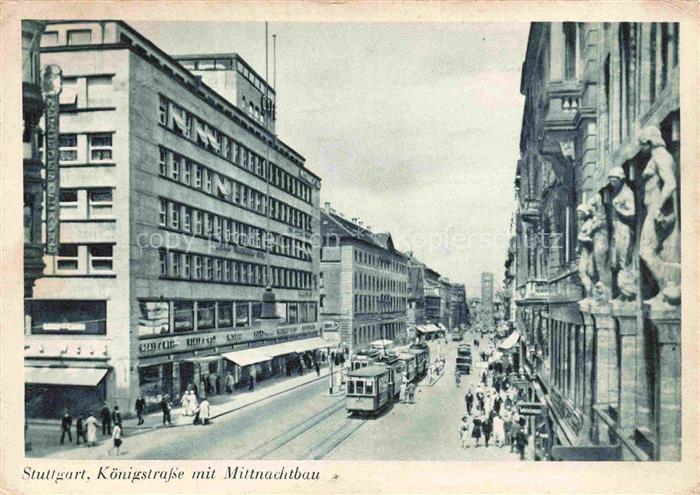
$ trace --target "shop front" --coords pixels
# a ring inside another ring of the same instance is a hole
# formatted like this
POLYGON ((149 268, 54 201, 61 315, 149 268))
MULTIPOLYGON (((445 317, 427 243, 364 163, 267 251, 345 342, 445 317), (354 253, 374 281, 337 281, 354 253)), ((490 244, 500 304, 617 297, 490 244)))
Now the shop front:
POLYGON ((72 415, 94 413, 99 410, 106 399, 106 378, 110 372, 110 368, 41 366, 25 366, 25 413, 27 417, 59 418, 66 408, 72 415))

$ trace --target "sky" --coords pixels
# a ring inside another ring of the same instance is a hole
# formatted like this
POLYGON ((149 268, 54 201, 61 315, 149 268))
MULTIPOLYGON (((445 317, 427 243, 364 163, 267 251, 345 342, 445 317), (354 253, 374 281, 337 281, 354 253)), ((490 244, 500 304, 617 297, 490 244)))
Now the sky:
MULTIPOLYGON (((513 184, 524 100, 519 91, 521 66, 525 56, 529 23, 269 23, 269 34, 277 34, 277 132, 280 139, 305 156, 307 167, 322 178, 321 207, 326 201, 348 218, 357 217, 376 232, 390 231, 397 249, 409 252, 453 282, 466 283, 468 296, 479 295, 481 272, 492 271, 497 287, 501 284, 514 198, 513 184)), ((129 22, 137 30, 169 54, 237 52, 261 75, 265 75, 265 23, 209 22, 129 22)), ((269 80, 273 77, 271 42, 269 80)))

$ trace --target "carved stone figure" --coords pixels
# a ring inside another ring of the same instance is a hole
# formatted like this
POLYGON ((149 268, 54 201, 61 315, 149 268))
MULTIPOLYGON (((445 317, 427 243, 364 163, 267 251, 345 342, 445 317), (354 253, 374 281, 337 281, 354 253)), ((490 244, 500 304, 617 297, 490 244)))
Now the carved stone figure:
POLYGON ((646 207, 646 216, 643 223, 640 240, 640 256, 650 271, 659 289, 658 295, 646 301, 653 309, 670 309, 680 304, 680 228, 677 208, 679 207, 676 196, 677 185, 674 170, 675 166, 673 158, 667 150, 659 129, 652 125, 641 130, 639 140, 641 150, 651 155, 642 175, 644 186, 644 203, 646 207))
POLYGON ((592 213, 592 218, 593 266, 594 270, 593 280, 595 281, 593 295, 596 302, 600 304, 608 301, 611 283, 611 274, 609 260, 609 236, 607 224, 607 215, 600 196, 596 194, 589 201, 592 213))
POLYGON ((579 261, 578 270, 580 279, 584 289, 585 297, 581 304, 586 304, 591 299, 593 288, 593 277, 594 273, 593 264, 593 243, 592 234, 594 221, 592 211, 588 204, 582 203, 577 207, 577 211, 579 228, 577 236, 579 255, 579 261))
POLYGON ((44 70, 42 81, 42 91, 47 96, 58 96, 62 89, 62 71, 60 67, 56 65, 47 65, 44 70))
POLYGON ((615 167, 609 172, 608 176, 613 192, 612 204, 613 208, 612 235, 612 252, 611 267, 615 274, 618 289, 620 293, 616 299, 623 301, 630 301, 634 299, 636 294, 636 277, 632 268, 632 228, 636 212, 635 209, 634 194, 630 187, 625 183, 625 173, 621 167, 615 167))

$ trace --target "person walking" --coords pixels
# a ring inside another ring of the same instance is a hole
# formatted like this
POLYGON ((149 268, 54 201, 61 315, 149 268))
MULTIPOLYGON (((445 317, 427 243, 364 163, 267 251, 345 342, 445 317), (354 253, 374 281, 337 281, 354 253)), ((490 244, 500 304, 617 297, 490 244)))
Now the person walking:
POLYGON ((478 406, 478 410, 483 414, 485 411, 485 399, 483 391, 481 389, 477 389, 476 398, 477 398, 478 406))
POLYGON ((105 402, 100 412, 102 421, 102 435, 111 435, 112 431, 111 418, 111 413, 108 406, 106 402, 105 402))
POLYGON ((67 433, 70 444, 72 441, 72 436, 71 429, 73 420, 67 409, 64 409, 64 413, 61 419, 61 432, 60 445, 64 445, 64 439, 67 433))
POLYGON ((182 396, 180 403, 180 404, 184 411, 184 415, 186 416, 190 416, 192 409, 190 403, 190 397, 191 399, 190 391, 185 391, 182 396))
POLYGON ((255 380, 254 376, 252 374, 248 376, 248 389, 249 391, 253 391, 254 390, 255 380))
POLYGON ((515 419, 516 415, 511 416, 510 438, 510 452, 512 452, 516 449, 517 445, 517 437, 522 427, 519 422, 515 419))
POLYGON ((408 382, 408 380, 406 374, 404 373, 402 377, 402 382, 400 387, 400 391, 399 398, 402 403, 406 403, 406 390, 408 382))
POLYGON ((226 373, 225 382, 225 389, 226 393, 230 394, 233 393, 234 387, 234 378, 231 372, 230 371, 226 373))
POLYGON ((320 365, 318 359, 314 359, 314 367, 318 377, 319 375, 320 377, 320 365))
POLYGON ((78 417, 76 421, 76 445, 80 445, 80 439, 82 438, 84 444, 87 444, 86 432, 84 422, 85 421, 82 412, 78 417))
POLYGON ((465 415, 462 419, 460 427, 460 433, 461 445, 463 449, 468 448, 469 438, 470 438, 469 417, 465 415))
POLYGON ((517 450, 521 460, 525 460, 525 449, 527 445, 528 441, 528 436, 525 430, 521 424, 515 439, 516 445, 517 450))
POLYGON ((459 370, 455 370, 455 382, 457 387, 460 387, 461 385, 461 378, 459 370))
POLYGON ((112 419, 114 426, 119 425, 121 428, 122 424, 122 418, 120 410, 118 405, 115 405, 114 408, 112 415, 112 419))
POLYGON ((96 445, 97 425, 97 421, 93 414, 90 414, 88 418, 87 418, 85 422, 87 438, 87 443, 88 447, 93 447, 96 445))
POLYGON ((206 397, 205 397, 199 405, 198 409, 197 409, 199 417, 199 421, 200 421, 202 425, 208 425, 210 418, 210 405, 206 397))
POLYGON ((189 408, 188 415, 194 415, 198 407, 198 399, 192 391, 190 391, 189 394, 189 402, 188 404, 189 408))
POLYGON ((122 444, 122 434, 121 423, 114 424, 114 429, 112 435, 113 445, 107 453, 111 455, 112 451, 116 448, 116 455, 119 456, 121 455, 120 448, 122 444))
POLYGON ((470 415, 472 410, 474 400, 474 396, 472 391, 471 387, 465 395, 465 398, 467 414, 470 415))
POLYGON ((408 384, 407 389, 407 393, 408 401, 411 405, 415 403, 415 399, 416 385, 412 382, 408 384))
POLYGON ((144 422, 143 415, 145 411, 146 405, 145 400, 142 395, 139 395, 135 402, 135 408, 138 420, 138 425, 142 425, 144 422))
POLYGON ((479 443, 481 436, 481 427, 482 427, 480 418, 476 416, 475 416, 473 420, 473 426, 471 432, 471 436, 474 440, 475 444, 475 447, 479 447, 479 443))
POLYGON ((505 444, 505 431, 504 424, 503 420, 500 415, 496 415, 493 419, 493 428, 494 444, 499 447, 503 447, 505 444))
POLYGON ((492 426, 491 422, 488 417, 484 416, 482 418, 482 430, 485 441, 485 447, 489 447, 489 442, 492 432, 492 426))
POLYGON ((493 408, 496 412, 496 413, 500 414, 503 402, 501 398, 500 394, 496 394, 493 403, 493 408))
POLYGON ((162 422, 165 427, 167 421, 167 425, 172 425, 171 413, 172 405, 169 399, 169 395, 165 394, 162 398, 160 405, 162 411, 163 417, 162 422))

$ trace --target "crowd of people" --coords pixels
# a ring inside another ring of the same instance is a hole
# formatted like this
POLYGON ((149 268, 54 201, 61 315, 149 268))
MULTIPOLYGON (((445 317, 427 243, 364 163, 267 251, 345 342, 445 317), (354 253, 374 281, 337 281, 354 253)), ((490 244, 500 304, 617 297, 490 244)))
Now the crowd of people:
MULTIPOLYGON (((511 383, 510 376, 512 370, 509 365, 503 366, 501 361, 488 363, 488 368, 481 373, 479 384, 474 388, 470 386, 465 395, 466 414, 462 416, 459 429, 462 448, 479 447, 483 438, 484 447, 494 446, 500 448, 509 446, 511 452, 517 451, 521 460, 525 458, 525 453, 529 437, 525 418, 518 413, 517 402, 525 399, 523 392, 511 383)), ((488 362, 494 351, 493 346, 489 344, 488 348, 479 353, 482 362, 488 362)), ((478 338, 474 340, 474 347, 479 348, 478 338)))
MULTIPOLYGON (((111 410, 106 402, 98 414, 101 419, 101 423, 96 419, 96 414, 92 412, 88 414, 80 413, 75 422, 76 445, 80 445, 81 441, 88 447, 94 447, 97 442, 98 429, 101 428, 103 436, 110 436, 113 442, 112 446, 109 450, 110 455, 116 448, 116 454, 120 455, 123 435, 122 414, 117 405, 111 410)), ((64 445, 66 436, 70 444, 73 440, 72 432, 73 422, 73 418, 67 409, 65 409, 61 420, 61 430, 60 445, 64 445)))

